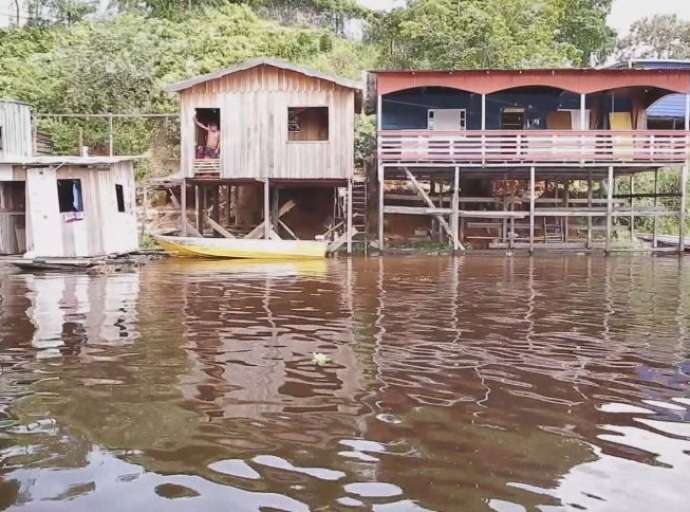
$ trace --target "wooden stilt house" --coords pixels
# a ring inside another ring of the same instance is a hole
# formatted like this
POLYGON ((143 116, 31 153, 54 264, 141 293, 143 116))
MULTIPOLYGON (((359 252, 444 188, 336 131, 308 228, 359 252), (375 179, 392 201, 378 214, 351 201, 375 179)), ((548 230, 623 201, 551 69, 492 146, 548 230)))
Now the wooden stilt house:
POLYGON ((173 84, 166 90, 179 93, 181 117, 181 231, 183 235, 235 238, 298 239, 329 239, 333 249, 345 243, 350 251, 354 230, 352 226, 352 189, 355 115, 361 109, 361 87, 356 82, 320 73, 279 60, 262 58, 173 84), (187 206, 193 199, 196 208, 191 222, 187 206))

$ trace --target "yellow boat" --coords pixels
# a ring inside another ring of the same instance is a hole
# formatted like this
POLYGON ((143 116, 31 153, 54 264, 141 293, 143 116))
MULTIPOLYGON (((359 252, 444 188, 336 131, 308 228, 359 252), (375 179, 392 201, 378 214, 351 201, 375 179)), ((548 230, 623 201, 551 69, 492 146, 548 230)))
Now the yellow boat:
POLYGON ((211 258, 241 258, 264 259, 286 259, 325 258, 328 247, 328 241, 277 240, 230 238, 210 238, 167 236, 158 235, 154 237, 162 248, 171 255, 180 257, 211 258))

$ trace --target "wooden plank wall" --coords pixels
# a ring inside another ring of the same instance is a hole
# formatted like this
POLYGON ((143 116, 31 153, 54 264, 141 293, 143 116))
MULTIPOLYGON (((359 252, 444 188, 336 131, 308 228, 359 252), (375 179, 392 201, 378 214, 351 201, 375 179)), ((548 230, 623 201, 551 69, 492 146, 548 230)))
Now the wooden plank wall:
POLYGON ((14 158, 32 156, 31 111, 27 105, 13 102, 0 100, 0 126, 2 133, 2 149, 0 149, 0 161, 5 160, 10 160, 14 158))
POLYGON ((71 257, 96 256, 113 253, 132 251, 138 249, 138 235, 135 205, 135 182, 132 162, 121 162, 104 168, 65 166, 56 171, 44 169, 30 169, 27 183, 30 239, 30 249, 35 257, 71 257), (73 213, 60 213, 57 198, 57 179, 81 179, 84 212, 75 221, 73 213), (115 188, 116 183, 123 185, 125 197, 125 212, 118 212, 115 188))
POLYGON ((224 178, 342 179, 350 177, 353 171, 354 119, 354 91, 324 80, 269 66, 261 66, 203 83, 181 92, 182 167, 184 176, 191 176, 196 143, 193 119, 196 108, 220 108, 222 140, 221 154, 224 178), (288 107, 328 106, 329 110, 329 141, 288 141, 288 107))

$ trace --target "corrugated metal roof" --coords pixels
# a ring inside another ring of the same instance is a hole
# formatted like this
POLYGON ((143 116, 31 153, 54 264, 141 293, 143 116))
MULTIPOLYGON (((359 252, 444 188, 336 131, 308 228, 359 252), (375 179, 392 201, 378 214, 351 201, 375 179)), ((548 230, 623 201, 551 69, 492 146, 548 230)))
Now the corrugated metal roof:
POLYGON ((4 98, 0 97, 0 103, 11 103, 23 105, 28 107, 32 106, 31 105, 25 102, 17 100, 10 98, 4 98))
POLYGON ((684 119, 685 115, 686 95, 682 94, 670 94, 659 99, 647 109, 647 113, 648 117, 665 118, 677 118, 684 119))
POLYGON ((632 60, 615 63, 607 67, 609 69, 678 69, 690 69, 690 60, 682 59, 630 59, 632 60))
POLYGON ((90 156, 86 157, 69 155, 55 156, 36 156, 21 158, 13 158, 9 160, 0 160, 0 163, 15 165, 22 165, 26 166, 33 165, 41 166, 62 165, 79 165, 84 166, 107 165, 123 162, 141 160, 144 156, 90 156))
POLYGON ((167 92, 178 92, 189 88, 204 82, 220 78, 229 74, 247 70, 258 66, 265 65, 298 73, 311 77, 320 79, 331 82, 342 87, 362 91, 362 85, 358 82, 347 79, 337 77, 319 72, 303 67, 294 65, 286 61, 280 59, 270 58, 258 58, 246 61, 238 65, 226 68, 210 73, 201 75, 182 81, 172 84, 164 88, 167 92))

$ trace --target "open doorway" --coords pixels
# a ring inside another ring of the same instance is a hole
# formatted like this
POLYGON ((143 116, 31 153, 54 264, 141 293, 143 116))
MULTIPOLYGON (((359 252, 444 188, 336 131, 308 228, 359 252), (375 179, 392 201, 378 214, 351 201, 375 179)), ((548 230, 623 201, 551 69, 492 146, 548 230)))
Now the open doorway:
POLYGON ((196 159, 220 159, 221 132, 220 129, 221 124, 220 109, 214 108, 196 108, 194 120, 196 127, 196 146, 195 153, 196 159))
POLYGON ((524 108, 518 107, 505 107, 501 113, 501 129, 508 130, 521 130, 525 128, 525 122, 526 112, 524 108))
POLYGON ((25 182, 0 182, 0 254, 7 255, 23 254, 26 250, 25 223, 25 182))

